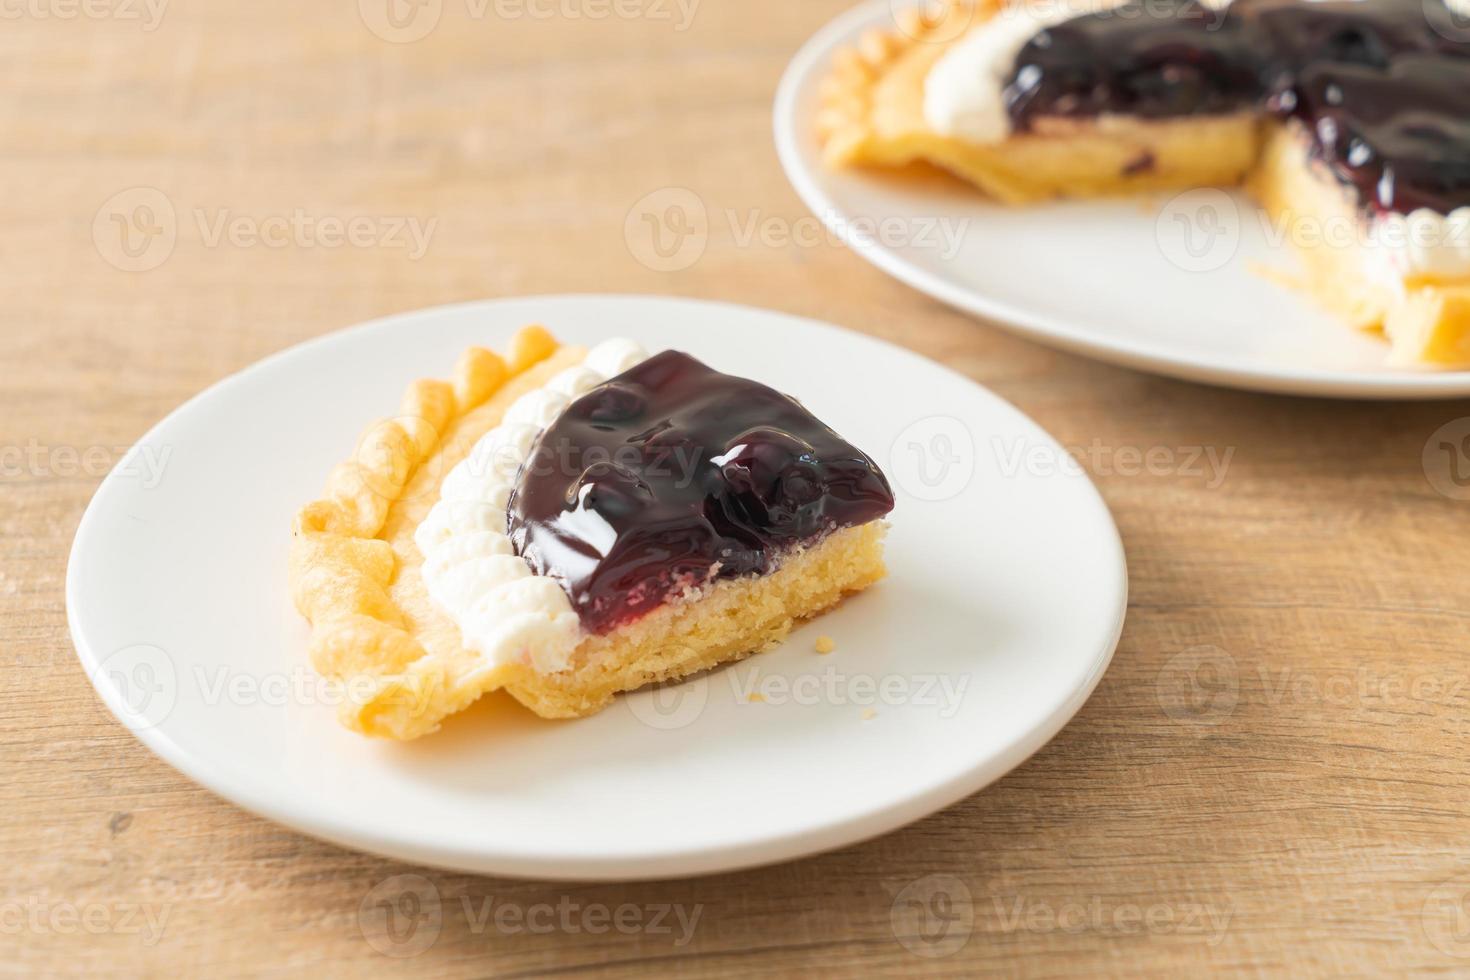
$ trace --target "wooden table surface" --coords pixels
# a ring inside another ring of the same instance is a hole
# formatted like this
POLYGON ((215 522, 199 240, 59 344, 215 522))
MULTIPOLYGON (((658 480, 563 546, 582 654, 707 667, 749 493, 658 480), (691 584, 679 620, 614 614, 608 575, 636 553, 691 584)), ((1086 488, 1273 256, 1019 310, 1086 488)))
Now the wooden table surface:
POLYGON ((1465 403, 1368 404, 1269 397, 1200 387, 1090 363, 977 324, 888 279, 841 246, 802 235, 810 218, 779 171, 769 131, 774 86, 792 52, 848 0, 407 0, 392 22, 381 0, 25 0, 0 7, 0 180, 3 388, 0 392, 0 665, 0 860, 0 972, 526 975, 833 971, 881 974, 1171 975, 1206 967, 1289 975, 1403 969, 1470 971, 1470 623, 1463 541, 1470 510, 1447 459, 1424 451, 1434 432, 1470 413, 1465 403), (731 300, 823 318, 903 344, 987 384, 1083 454, 1118 521, 1130 558, 1132 608, 1115 662, 1090 702, 1052 744, 998 784, 899 833, 805 861, 697 880, 578 887, 488 879, 405 866, 320 843, 241 812, 165 766, 107 714, 72 654, 62 593, 67 550, 84 506, 116 454, 176 405, 216 380, 290 344, 381 314, 473 298, 574 291, 646 292, 731 300), (654 252, 639 217, 692 196, 709 218, 708 248, 691 262, 654 252), (374 907, 412 895, 430 899, 389 934, 374 907), (630 928, 605 926, 627 904, 630 928))

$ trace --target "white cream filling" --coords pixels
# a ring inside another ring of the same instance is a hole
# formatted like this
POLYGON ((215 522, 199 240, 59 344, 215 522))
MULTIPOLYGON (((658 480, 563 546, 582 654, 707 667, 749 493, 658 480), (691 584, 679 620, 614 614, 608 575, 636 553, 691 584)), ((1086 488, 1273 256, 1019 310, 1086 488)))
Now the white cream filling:
MULTIPOLYGON (((924 85, 924 113, 927 122, 936 132, 984 146, 999 143, 1011 136, 1011 126, 1002 95, 1020 49, 1040 30, 1073 18, 1117 5, 1122 0, 1035 0, 1006 7, 993 17, 976 25, 931 68, 924 85)), ((1372 275, 1386 279, 1425 276, 1448 279, 1470 277, 1470 210, 1468 206, 1445 216, 1426 209, 1374 219, 1368 227, 1367 268, 1372 275)), ((1226 6, 1224 0, 1210 5, 1226 6)), ((1458 0, 1469 7, 1470 0, 1458 0)))
POLYGON ((581 637, 580 621, 563 589, 551 578, 535 575, 525 561, 516 556, 507 533, 507 506, 519 467, 527 458, 536 439, 575 398, 643 361, 649 355, 633 341, 616 339, 595 346, 581 365, 566 369, 512 403, 500 425, 483 435, 463 461, 446 474, 438 500, 415 532, 415 541, 424 559, 421 573, 432 601, 459 627, 465 647, 484 656, 488 667, 526 659, 540 672, 564 670, 581 637))

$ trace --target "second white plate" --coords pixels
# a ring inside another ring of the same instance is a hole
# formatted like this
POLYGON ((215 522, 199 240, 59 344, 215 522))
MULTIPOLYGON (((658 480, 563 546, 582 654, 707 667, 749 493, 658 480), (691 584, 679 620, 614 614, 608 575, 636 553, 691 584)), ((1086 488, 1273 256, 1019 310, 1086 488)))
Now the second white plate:
POLYGON ((874 27, 892 29, 899 0, 873 0, 828 25, 800 49, 781 82, 775 106, 775 137, 783 168, 808 207, 857 252, 889 274, 936 299, 1045 343, 1118 364, 1187 379, 1243 388, 1306 395, 1372 398, 1444 398, 1470 395, 1470 372, 1416 372, 1385 367, 1386 343, 1350 329, 1263 274, 1263 269, 1293 270, 1291 248, 1245 196, 1208 189, 1142 200, 1071 202, 1019 209, 992 204, 956 182, 901 179, 883 173, 833 172, 822 165, 814 132, 817 90, 837 51, 874 27))
POLYGON ((68 615, 81 661, 110 709, 162 758, 229 800, 310 834, 407 860, 475 872, 578 879, 685 876, 788 858, 877 835, 949 804, 993 781, 1044 744, 1082 705, 1107 666, 1124 618, 1127 579, 1120 542, 1104 502, 1059 446, 1014 408, 962 377, 901 349, 812 321, 733 306, 642 297, 545 297, 459 306, 405 315, 321 339, 268 359, 197 397, 152 430, 101 487, 78 529, 67 578, 68 615), (885 466, 899 496, 888 547, 890 578, 797 633, 781 649, 660 691, 642 691, 580 722, 543 722, 504 695, 492 695, 437 734, 407 745, 370 741, 336 724, 333 693, 309 669, 306 627, 287 598, 286 561, 292 517, 371 420, 390 414, 411 379, 445 375, 468 344, 500 347, 526 322, 543 322, 569 343, 628 335, 654 350, 677 346, 717 367, 787 390, 885 466), (836 638, 836 653, 814 653, 818 633, 836 638))

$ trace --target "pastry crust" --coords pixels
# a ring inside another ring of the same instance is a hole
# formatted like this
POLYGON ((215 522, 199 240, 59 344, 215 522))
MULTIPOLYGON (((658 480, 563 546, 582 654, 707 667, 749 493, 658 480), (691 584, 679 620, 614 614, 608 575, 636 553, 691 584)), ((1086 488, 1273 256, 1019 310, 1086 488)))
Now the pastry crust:
POLYGON ((506 358, 482 348, 471 348, 460 358, 451 381, 419 380, 408 388, 397 417, 374 424, 363 434, 353 458, 333 469, 323 497, 306 505, 296 517, 289 559, 289 588, 297 608, 312 624, 310 655, 315 670, 343 686, 342 723, 365 734, 407 739, 434 731, 442 720, 503 683, 504 671, 486 668, 480 655, 464 649, 457 627, 431 605, 418 572, 422 560, 411 534, 437 496, 439 482, 519 396, 584 357, 582 348, 562 348, 543 327, 531 326, 516 333, 506 358))
POLYGON ((933 9, 907 8, 896 13, 894 31, 869 30, 854 47, 837 52, 831 73, 822 83, 816 125, 828 166, 864 165, 899 166, 922 158, 934 135, 922 121, 922 81, 935 60, 977 20, 991 15, 1000 8, 997 0, 950 0, 933 9))

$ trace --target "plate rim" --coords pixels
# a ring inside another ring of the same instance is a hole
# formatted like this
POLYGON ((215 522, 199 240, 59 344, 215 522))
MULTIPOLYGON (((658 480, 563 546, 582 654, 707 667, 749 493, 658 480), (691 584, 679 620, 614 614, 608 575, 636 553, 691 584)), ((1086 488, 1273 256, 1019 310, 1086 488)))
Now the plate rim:
MULTIPOLYGON (((909 262, 874 238, 856 234, 844 208, 840 208, 821 180, 803 161, 801 148, 811 137, 808 127, 800 126, 801 102, 815 86, 835 50, 898 9, 901 0, 868 0, 825 24, 800 47, 783 72, 773 104, 773 133, 778 158, 788 181, 811 212, 851 250, 894 279, 945 304, 1013 334, 1098 361, 1186 381, 1250 391, 1315 397, 1385 400, 1433 400, 1470 396, 1470 370, 1448 371, 1381 370, 1357 371, 1271 367, 1246 360, 1188 356, 1161 344, 1109 338, 1106 330, 1080 328, 1065 319, 1041 314, 960 286, 909 262)), ((902 6, 923 6, 926 0, 902 0, 902 6)))
MULTIPOLYGON (((79 664, 110 713, 153 754, 199 786, 234 805, 280 825, 339 846, 438 869, 533 880, 593 882, 682 878, 777 864, 850 846, 891 832, 948 807, 995 782, 1048 744, 1086 703, 1108 669, 1119 643, 1128 611, 1129 581, 1126 554, 1114 517, 1090 475, 1083 474, 1088 503, 1106 523, 1105 546, 1112 552, 1119 588, 1110 634, 1102 638, 1083 682, 999 754, 917 793, 805 829, 716 848, 619 853, 609 858, 509 850, 497 853, 416 839, 410 834, 379 834, 259 789, 257 781, 234 779, 158 726, 135 728, 129 723, 120 692, 97 674, 106 652, 87 638, 77 569, 99 521, 113 473, 100 482, 82 515, 68 553, 65 594, 68 629, 79 664)), ((628 302, 670 304, 691 309, 713 306, 747 315, 784 318, 881 348, 886 354, 921 361, 1005 405, 1050 442, 1056 439, 1017 407, 963 374, 886 340, 799 315, 729 302, 643 294, 565 293, 465 301, 394 313, 313 337, 266 356, 213 383, 166 414, 135 441, 112 472, 123 467, 170 422, 202 402, 217 398, 244 378, 309 348, 339 343, 348 337, 397 328, 406 321, 499 306, 572 300, 587 303, 628 302)))

